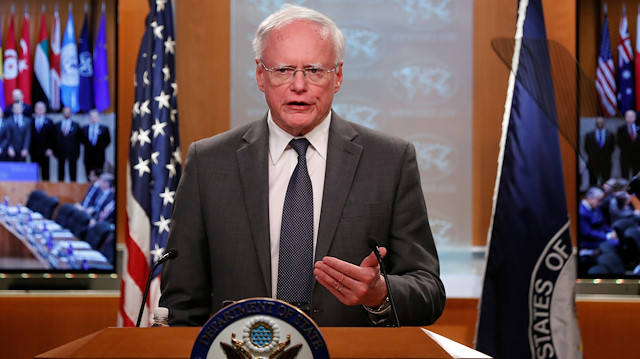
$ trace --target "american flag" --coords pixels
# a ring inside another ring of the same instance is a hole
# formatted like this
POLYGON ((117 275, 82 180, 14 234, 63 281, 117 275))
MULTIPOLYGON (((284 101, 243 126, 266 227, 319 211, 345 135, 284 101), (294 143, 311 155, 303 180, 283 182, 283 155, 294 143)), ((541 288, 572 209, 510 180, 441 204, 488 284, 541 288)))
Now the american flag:
MULTIPOLYGON (((126 249, 123 259, 124 264, 121 289, 121 306, 118 324, 122 326, 135 326, 149 270, 164 253, 170 226, 174 196, 181 172, 181 155, 179 141, 175 73, 175 47, 171 0, 149 0, 150 11, 147 17, 145 31, 140 47, 135 77, 135 101, 132 112, 132 122, 130 142, 129 163, 127 167, 127 224, 126 249)), ((149 297, 140 326, 148 326, 154 309, 159 303, 160 266, 153 275, 149 297)))
POLYGON ((598 64, 596 72, 596 89, 599 95, 601 104, 603 111, 606 116, 613 116, 617 114, 616 95, 616 88, 614 66, 610 42, 608 17, 606 13, 606 4, 605 7, 605 15, 601 41, 600 54, 598 58, 598 64))
POLYGON ((634 107, 634 91, 633 60, 633 52, 631 47, 631 43, 628 30, 628 25, 625 6, 623 3, 623 11, 619 27, 620 40, 617 47, 618 53, 618 108, 621 114, 634 107))

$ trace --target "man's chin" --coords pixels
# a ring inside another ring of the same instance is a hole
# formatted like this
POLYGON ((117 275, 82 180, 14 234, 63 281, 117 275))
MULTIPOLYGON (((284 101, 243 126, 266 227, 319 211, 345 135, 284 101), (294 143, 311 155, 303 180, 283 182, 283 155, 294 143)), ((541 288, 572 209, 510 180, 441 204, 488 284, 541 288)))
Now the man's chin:
POLYGON ((294 115, 288 115, 283 118, 283 125, 287 127, 286 131, 296 136, 303 134, 305 134, 315 127, 319 122, 316 121, 316 117, 308 114, 298 114, 294 115))

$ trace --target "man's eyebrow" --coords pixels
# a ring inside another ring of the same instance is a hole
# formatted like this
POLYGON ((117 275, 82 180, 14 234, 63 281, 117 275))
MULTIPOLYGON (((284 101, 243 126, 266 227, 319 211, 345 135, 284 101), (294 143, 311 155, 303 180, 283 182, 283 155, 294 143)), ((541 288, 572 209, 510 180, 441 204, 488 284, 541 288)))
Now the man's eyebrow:
MULTIPOLYGON (((325 67, 320 63, 308 63, 310 64, 306 64, 301 68, 316 68, 325 67)), ((298 68, 294 65, 290 64, 278 64, 273 67, 274 68, 298 68)))

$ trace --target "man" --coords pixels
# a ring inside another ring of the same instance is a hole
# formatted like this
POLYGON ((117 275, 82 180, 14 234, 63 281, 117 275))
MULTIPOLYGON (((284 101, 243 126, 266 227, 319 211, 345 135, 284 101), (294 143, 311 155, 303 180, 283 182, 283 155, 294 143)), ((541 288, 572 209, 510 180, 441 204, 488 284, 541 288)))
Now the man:
POLYGON ((596 128, 585 135, 584 142, 585 150, 588 157, 588 165, 590 181, 591 186, 602 184, 611 177, 612 162, 611 156, 615 148, 615 137, 613 133, 609 131, 604 127, 605 121, 603 117, 597 117, 595 123, 596 128))
POLYGON ((45 181, 49 181, 50 177, 50 158, 53 153, 53 141, 55 130, 55 125, 53 121, 46 116, 46 104, 40 101, 35 103, 35 116, 32 122, 31 131, 31 140, 29 150, 31 157, 31 161, 37 163, 39 167, 42 180, 45 181))
POLYGON ((99 112, 95 109, 89 110, 89 124, 81 128, 81 142, 84 148, 84 158, 85 172, 88 177, 89 170, 97 168, 102 170, 105 162, 105 151, 110 142, 110 135, 108 127, 99 123, 100 121, 99 112))
POLYGON ((579 259, 581 263, 582 272, 581 275, 592 275, 621 274, 624 270, 623 260, 619 253, 620 247, 620 243, 617 234, 607 223, 599 207, 604 196, 604 192, 600 189, 596 187, 592 187, 587 190, 584 198, 581 202, 579 208, 578 238, 579 246, 579 259))
POLYGON ((600 188, 593 187, 588 189, 579 207, 579 236, 580 248, 598 249, 604 243, 617 247, 619 243, 616 233, 607 223, 599 207, 601 202, 604 197, 604 193, 600 188))
POLYGON ((629 180, 636 173, 640 172, 640 141, 638 127, 636 124, 636 112, 633 110, 627 110, 624 115, 625 119, 625 124, 619 127, 618 129, 616 138, 620 149, 620 155, 621 177, 629 180))
POLYGON ((361 326, 393 324, 386 285, 368 241, 372 237, 380 244, 401 325, 429 325, 441 315, 445 301, 444 287, 439 277, 439 263, 428 220, 413 146, 409 143, 343 120, 331 111, 333 96, 340 88, 343 78, 344 38, 334 22, 316 11, 286 4, 282 9, 265 19, 258 29, 254 41, 257 85, 264 92, 269 111, 261 120, 192 144, 175 198, 171 231, 166 248, 177 248, 181 255, 163 266, 160 305, 169 308, 171 325, 201 325, 226 302, 252 297, 273 297, 298 304, 319 326, 361 326), (308 199, 298 204, 290 192, 308 199))
POLYGON ((24 102, 24 95, 20 89, 14 89, 12 92, 12 98, 13 102, 11 104, 7 104, 7 107, 4 112, 4 117, 11 117, 13 109, 12 108, 12 104, 16 103, 20 104, 22 108, 22 112, 24 116, 31 117, 33 112, 31 105, 24 102))
POLYGON ((54 140, 54 154, 58 161, 58 181, 63 182, 65 178, 65 165, 68 163, 70 181, 75 183, 77 174, 77 162, 80 152, 80 128, 78 123, 71 118, 72 114, 70 107, 64 107, 62 111, 63 118, 56 126, 54 140))
POLYGON ((96 204, 101 191, 100 188, 100 182, 99 180, 103 170, 95 168, 90 170, 87 178, 90 184, 86 194, 82 201, 75 203, 75 207, 88 213, 91 213, 96 204))
POLYGON ((90 226, 94 226, 97 221, 103 221, 105 220, 113 222, 113 217, 115 206, 114 176, 110 173, 102 173, 98 181, 99 187, 99 194, 95 202, 95 206, 91 208, 89 212, 91 217, 90 226))
POLYGON ((24 107, 19 103, 14 102, 12 105, 11 128, 10 137, 7 148, 7 154, 9 161, 26 162, 31 140, 31 118, 24 116, 23 111, 24 107))

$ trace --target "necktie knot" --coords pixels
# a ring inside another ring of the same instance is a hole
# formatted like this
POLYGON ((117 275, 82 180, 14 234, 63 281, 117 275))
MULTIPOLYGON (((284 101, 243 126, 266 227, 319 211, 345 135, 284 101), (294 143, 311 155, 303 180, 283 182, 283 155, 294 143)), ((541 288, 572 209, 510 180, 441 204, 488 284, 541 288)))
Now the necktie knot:
POLYGON ((298 156, 306 156, 306 152, 310 144, 308 140, 305 138, 300 138, 298 139, 292 139, 289 144, 293 149, 297 152, 298 156))

